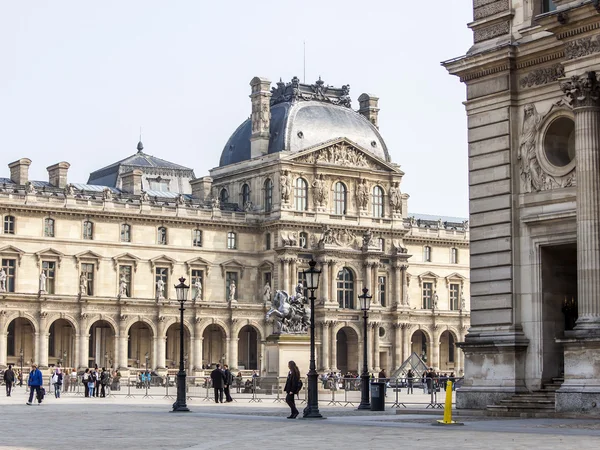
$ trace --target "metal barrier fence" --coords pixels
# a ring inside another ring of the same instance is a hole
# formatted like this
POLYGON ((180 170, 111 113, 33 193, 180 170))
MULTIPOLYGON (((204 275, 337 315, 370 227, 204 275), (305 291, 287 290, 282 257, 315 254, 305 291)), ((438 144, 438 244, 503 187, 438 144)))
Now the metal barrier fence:
MULTIPOLYGON (((124 377, 110 377, 105 383, 95 382, 92 390, 89 382, 85 385, 82 376, 72 377, 65 375, 65 382, 60 386, 61 395, 87 397, 93 392, 94 397, 112 397, 174 399, 177 393, 177 379, 174 375, 142 377, 138 376, 124 377)), ((415 380, 411 383, 404 378, 386 380, 385 403, 392 408, 408 407, 405 405, 423 405, 427 408, 442 408, 444 403, 438 402, 437 394, 445 389, 446 379, 430 379, 432 382, 415 380), (426 403, 412 400, 410 390, 420 392, 430 395, 430 401, 426 403)), ((285 402, 286 377, 251 377, 237 380, 228 388, 233 401, 263 402, 270 401, 274 403, 285 402)), ((344 378, 332 379, 319 379, 319 402, 330 406, 355 407, 360 403, 361 389, 361 378, 344 378)), ((215 394, 210 376, 197 377, 186 376, 186 393, 188 400, 195 400, 215 402, 215 394)), ((308 395, 308 380, 304 377, 302 390, 296 395, 299 404, 306 403, 308 395)), ((48 379, 47 395, 54 395, 56 389, 48 379)), ((463 378, 454 380, 461 382, 463 378)))

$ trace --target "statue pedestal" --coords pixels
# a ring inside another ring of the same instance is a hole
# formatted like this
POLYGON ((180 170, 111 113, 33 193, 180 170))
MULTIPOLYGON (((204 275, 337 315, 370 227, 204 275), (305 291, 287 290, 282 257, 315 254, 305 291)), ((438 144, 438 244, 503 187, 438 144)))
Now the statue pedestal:
POLYGON ((287 377, 289 371, 287 363, 291 360, 295 361, 300 371, 302 378, 308 373, 310 360, 310 335, 304 335, 282 334, 280 335, 272 335, 267 338, 265 347, 266 359, 266 376, 271 377, 287 377))

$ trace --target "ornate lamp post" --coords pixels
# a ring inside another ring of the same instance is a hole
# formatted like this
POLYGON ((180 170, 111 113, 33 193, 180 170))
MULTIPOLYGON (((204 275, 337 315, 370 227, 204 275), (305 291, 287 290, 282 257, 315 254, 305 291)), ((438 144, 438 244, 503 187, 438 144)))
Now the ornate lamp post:
POLYGON ((372 296, 368 295, 368 289, 363 287, 363 294, 358 296, 360 303, 360 307, 363 312, 364 325, 363 334, 363 370, 361 376, 361 401, 358 407, 359 410, 366 409, 370 409, 369 384, 369 376, 367 360, 367 327, 368 313, 372 296))
POLYGON ((175 404, 174 402, 172 412, 190 412, 186 403, 186 374, 184 364, 184 334, 183 329, 184 305, 187 299, 189 288, 189 286, 185 285, 185 278, 181 277, 179 280, 180 284, 175 286, 177 299, 180 303, 180 359, 179 370, 177 376, 177 398, 175 404))
POLYGON ((306 282, 306 286, 310 293, 309 297, 311 310, 310 315, 310 366, 308 376, 308 400, 307 405, 303 412, 303 418, 323 418, 319 411, 318 404, 318 374, 316 370, 315 355, 315 326, 314 313, 315 291, 318 287, 319 282, 320 270, 315 269, 316 263, 313 259, 309 263, 309 269, 304 272, 306 282))

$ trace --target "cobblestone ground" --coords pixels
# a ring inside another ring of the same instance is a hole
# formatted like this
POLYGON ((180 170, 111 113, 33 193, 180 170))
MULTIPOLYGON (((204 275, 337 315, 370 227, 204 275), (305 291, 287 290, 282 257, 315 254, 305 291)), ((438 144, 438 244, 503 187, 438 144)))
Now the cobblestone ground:
POLYGON ((288 449, 330 448, 341 449, 443 448, 466 449, 525 449, 538 448, 583 449, 600 448, 600 420, 534 419, 495 419, 483 417, 460 417, 466 425, 458 427, 435 427, 430 424, 441 416, 396 415, 394 409, 383 412, 358 412, 351 408, 322 406, 321 411, 327 420, 287 420, 288 409, 284 404, 266 400, 261 403, 241 402, 219 405, 194 399, 187 404, 193 412, 176 414, 169 413, 172 400, 133 398, 86 399, 81 397, 64 397, 58 400, 49 396, 41 406, 25 406, 25 393, 20 389, 10 399, 0 392, 0 449, 45 449, 54 448, 93 449, 98 448, 149 449, 288 449))

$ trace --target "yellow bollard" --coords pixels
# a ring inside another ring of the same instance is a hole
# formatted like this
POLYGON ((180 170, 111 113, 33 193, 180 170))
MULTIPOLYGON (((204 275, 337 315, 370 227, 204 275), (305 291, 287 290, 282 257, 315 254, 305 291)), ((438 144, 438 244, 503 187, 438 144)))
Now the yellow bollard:
POLYGON ((437 420, 433 425, 464 425, 463 423, 452 421, 452 390, 453 384, 451 381, 447 381, 446 392, 446 397, 444 411, 444 416, 443 420, 437 420))

